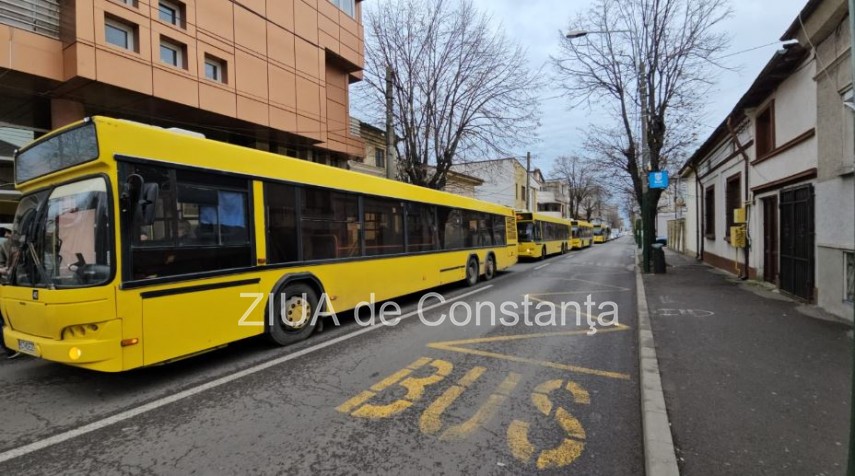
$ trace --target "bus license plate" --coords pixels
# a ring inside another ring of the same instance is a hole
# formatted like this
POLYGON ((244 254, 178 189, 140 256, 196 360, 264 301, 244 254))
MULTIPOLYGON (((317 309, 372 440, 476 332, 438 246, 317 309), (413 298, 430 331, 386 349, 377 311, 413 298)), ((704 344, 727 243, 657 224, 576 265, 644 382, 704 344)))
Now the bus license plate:
POLYGON ((37 355, 36 347, 35 343, 30 341, 22 340, 18 339, 18 351, 33 355, 37 355))

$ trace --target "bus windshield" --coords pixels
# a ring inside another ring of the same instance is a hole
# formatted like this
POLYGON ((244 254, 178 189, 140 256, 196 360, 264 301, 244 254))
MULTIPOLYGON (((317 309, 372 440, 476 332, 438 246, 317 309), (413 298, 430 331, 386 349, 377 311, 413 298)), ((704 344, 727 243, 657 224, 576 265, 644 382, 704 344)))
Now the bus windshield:
POLYGON ((110 215, 106 181, 101 176, 63 185, 48 191, 37 192, 22 199, 15 217, 15 241, 19 250, 12 275, 12 284, 22 286, 61 288, 90 286, 107 283, 111 275, 112 255, 112 240, 110 236, 110 215))
POLYGON ((518 234, 518 238, 519 242, 529 242, 534 241, 534 222, 518 222, 517 226, 518 234))

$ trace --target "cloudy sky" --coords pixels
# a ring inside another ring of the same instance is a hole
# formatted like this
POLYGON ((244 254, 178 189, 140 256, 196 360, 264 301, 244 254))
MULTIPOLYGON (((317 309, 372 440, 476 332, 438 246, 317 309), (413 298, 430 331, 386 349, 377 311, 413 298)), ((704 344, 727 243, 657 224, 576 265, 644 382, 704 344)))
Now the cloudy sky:
MULTIPOLYGON (((558 31, 567 29, 570 18, 588 9, 590 2, 586 0, 473 0, 478 8, 491 15, 496 25, 501 25, 506 35, 527 48, 532 69, 537 70, 548 60, 550 54, 558 54, 558 31)), ((723 26, 732 35, 731 54, 777 41, 793 21, 807 0, 731 0, 733 15, 723 26)), ((541 142, 530 147, 537 166, 547 172, 555 156, 572 154, 579 146, 582 139, 579 129, 584 127, 589 116, 596 116, 597 112, 582 109, 571 111, 566 101, 550 100, 543 103, 543 125, 540 132, 541 142)), ((777 46, 766 47, 731 56, 729 65, 739 69, 735 72, 722 72, 717 92, 711 103, 704 121, 711 133, 751 84, 762 68, 775 52, 777 46)), ((524 157, 526 150, 519 150, 514 153, 524 157)))

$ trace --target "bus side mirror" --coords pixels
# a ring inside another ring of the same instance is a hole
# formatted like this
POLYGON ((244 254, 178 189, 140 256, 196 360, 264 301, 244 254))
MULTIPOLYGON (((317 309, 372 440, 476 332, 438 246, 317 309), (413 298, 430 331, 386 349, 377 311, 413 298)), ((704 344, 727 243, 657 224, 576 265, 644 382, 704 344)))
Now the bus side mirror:
POLYGON ((144 183, 142 187, 138 203, 138 214, 143 226, 148 226, 154 224, 156 213, 156 205, 159 194, 159 183, 144 183))

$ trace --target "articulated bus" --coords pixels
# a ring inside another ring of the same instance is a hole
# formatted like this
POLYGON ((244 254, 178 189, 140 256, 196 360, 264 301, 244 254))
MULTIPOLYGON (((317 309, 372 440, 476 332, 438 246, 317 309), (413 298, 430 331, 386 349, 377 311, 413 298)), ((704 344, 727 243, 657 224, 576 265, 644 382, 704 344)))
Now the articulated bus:
POLYGON ((264 333, 276 344, 285 345, 306 338, 320 325, 310 318, 319 308, 328 313, 352 309, 362 302, 378 302, 448 283, 486 280, 517 262, 517 228, 513 209, 468 198, 122 120, 94 117, 50 133, 16 153, 16 183, 23 196, 15 217, 13 239, 17 249, 0 300, 0 310, 7 321, 3 334, 7 346, 43 359, 101 371, 122 371, 186 357, 264 333))
POLYGON ((517 222, 518 249, 520 258, 528 258, 543 259, 551 254, 565 253, 571 249, 571 221, 538 213, 522 212, 517 212, 516 218, 517 222))
POLYGON ((581 249, 590 247, 593 243, 593 225, 589 222, 582 220, 572 220, 572 226, 571 228, 572 236, 571 240, 572 244, 572 249, 581 249))

